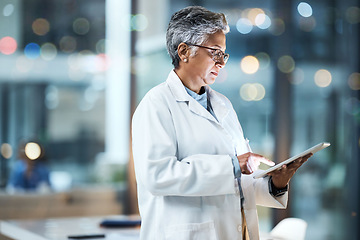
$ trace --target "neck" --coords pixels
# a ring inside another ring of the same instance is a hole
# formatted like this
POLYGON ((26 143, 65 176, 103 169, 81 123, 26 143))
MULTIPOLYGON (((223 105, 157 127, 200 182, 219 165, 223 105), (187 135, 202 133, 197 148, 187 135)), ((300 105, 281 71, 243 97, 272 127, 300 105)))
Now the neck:
POLYGON ((203 87, 203 86, 196 84, 183 68, 179 67, 174 70, 175 72, 178 76, 182 82, 184 86, 185 86, 192 91, 198 94, 202 94, 205 90, 203 87))

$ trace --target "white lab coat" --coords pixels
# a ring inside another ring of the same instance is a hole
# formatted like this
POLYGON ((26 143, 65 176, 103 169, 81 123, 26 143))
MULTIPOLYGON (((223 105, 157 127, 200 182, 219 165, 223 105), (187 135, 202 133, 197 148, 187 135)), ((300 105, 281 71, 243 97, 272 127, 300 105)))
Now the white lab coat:
MULTIPOLYGON (((234 178, 233 168, 231 156, 235 156, 235 148, 238 155, 248 152, 248 148, 244 139, 242 130, 235 112, 229 100, 207 86, 210 101, 218 121, 203 107, 187 93, 181 81, 173 70, 166 81, 148 92, 135 111, 132 124, 132 134, 133 152, 138 193, 139 210, 142 218, 141 239, 158 240, 166 239, 187 240, 193 239, 200 240, 228 240, 241 239, 241 214, 240 197, 237 182, 234 178)), ((279 208, 285 208, 287 201, 287 194, 277 198, 272 197, 268 191, 268 178, 255 180, 250 176, 242 175, 241 180, 242 189, 245 197, 244 208, 251 240, 259 239, 259 234, 256 204, 279 208)))

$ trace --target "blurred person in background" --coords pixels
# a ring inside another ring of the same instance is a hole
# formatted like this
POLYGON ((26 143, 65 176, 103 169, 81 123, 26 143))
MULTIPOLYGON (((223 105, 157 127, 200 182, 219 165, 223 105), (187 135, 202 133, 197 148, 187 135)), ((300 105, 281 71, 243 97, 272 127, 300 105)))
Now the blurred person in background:
POLYGON ((167 31, 167 49, 174 66, 166 81, 150 90, 141 101, 133 116, 132 131, 133 152, 137 184, 139 209, 142 220, 141 239, 217 239, 221 240, 244 239, 259 240, 259 229, 256 205, 280 208, 286 208, 288 196, 288 183, 295 172, 311 155, 298 159, 294 163, 279 170, 264 178, 254 179, 250 174, 256 170, 261 162, 270 165, 274 163, 260 155, 252 153, 232 105, 227 98, 209 87, 214 82, 220 71, 225 65, 229 57, 225 52, 226 46, 226 34, 230 31, 224 14, 209 11, 202 7, 194 6, 182 9, 172 16, 167 31))
POLYGON ((42 145, 34 141, 20 141, 18 148, 18 158, 13 167, 9 183, 7 187, 9 191, 30 191, 45 192, 50 190, 49 170, 45 162, 45 153, 44 149, 42 145))

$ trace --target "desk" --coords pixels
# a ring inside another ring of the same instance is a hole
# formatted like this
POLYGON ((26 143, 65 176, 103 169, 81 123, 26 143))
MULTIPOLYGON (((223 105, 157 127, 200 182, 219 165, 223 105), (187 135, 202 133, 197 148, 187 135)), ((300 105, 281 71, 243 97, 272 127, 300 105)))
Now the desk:
POLYGON ((100 222, 104 219, 114 218, 118 219, 123 218, 129 218, 126 216, 106 216, 104 217, 59 218, 36 220, 18 220, 0 221, 0 232, 6 236, 18 240, 68 240, 67 236, 72 235, 101 234, 105 234, 105 238, 92 238, 92 240, 116 240, 120 239, 125 240, 139 240, 140 227, 132 228, 103 228, 99 226, 100 222))

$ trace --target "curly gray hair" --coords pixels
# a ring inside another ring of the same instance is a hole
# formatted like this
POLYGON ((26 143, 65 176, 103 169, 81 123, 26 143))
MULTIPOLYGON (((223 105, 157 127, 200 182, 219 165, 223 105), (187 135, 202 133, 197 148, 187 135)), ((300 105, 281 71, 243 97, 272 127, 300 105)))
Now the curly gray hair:
POLYGON ((213 34, 219 31, 221 31, 225 34, 229 32, 229 27, 224 14, 212 12, 203 7, 197 6, 191 6, 183 9, 173 14, 170 21, 167 29, 166 38, 167 50, 172 60, 172 63, 176 69, 179 65, 180 59, 177 50, 179 44, 183 42, 187 43, 196 44, 200 45, 204 43, 208 40, 209 35, 213 34))

